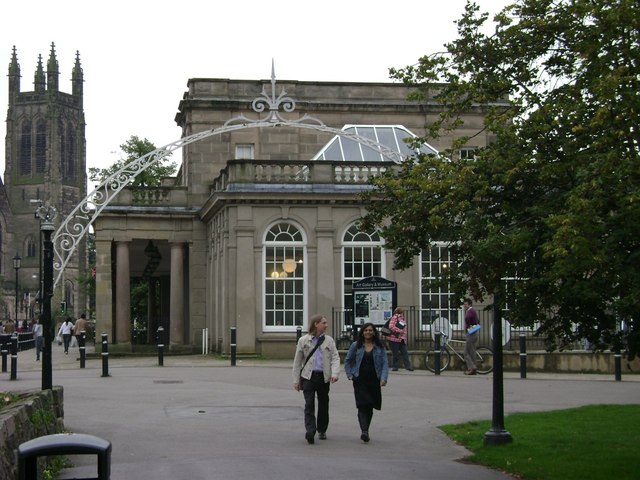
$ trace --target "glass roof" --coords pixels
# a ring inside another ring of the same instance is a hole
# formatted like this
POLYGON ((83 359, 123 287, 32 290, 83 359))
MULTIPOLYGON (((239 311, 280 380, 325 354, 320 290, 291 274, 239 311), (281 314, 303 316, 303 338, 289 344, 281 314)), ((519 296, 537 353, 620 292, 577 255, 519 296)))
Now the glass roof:
MULTIPOLYGON (((351 135, 357 135, 381 144, 404 157, 416 153, 405 143, 404 139, 417 137, 402 125, 345 125, 341 130, 351 135)), ((392 161, 388 157, 384 157, 381 153, 370 147, 351 138, 335 135, 311 160, 366 161, 392 161)), ((436 150, 427 144, 421 147, 420 152, 427 154, 438 154, 436 150)))

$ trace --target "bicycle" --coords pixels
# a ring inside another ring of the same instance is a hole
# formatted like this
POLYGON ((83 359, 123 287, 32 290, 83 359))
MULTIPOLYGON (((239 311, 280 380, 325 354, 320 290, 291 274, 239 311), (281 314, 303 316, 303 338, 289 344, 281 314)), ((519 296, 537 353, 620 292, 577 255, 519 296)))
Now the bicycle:
MULTIPOLYGON (((465 340, 457 340, 451 339, 445 334, 440 331, 442 344, 440 351, 440 371, 444 371, 450 365, 452 352, 460 359, 462 368, 466 369, 466 363, 463 355, 459 353, 451 343, 465 344, 465 340)), ((493 369, 493 353, 491 349, 487 347, 478 347, 476 350, 476 359, 475 361, 477 373, 482 374, 489 374, 493 369)), ((425 362, 427 369, 434 373, 436 372, 435 363, 435 350, 426 351, 425 358, 425 362)))

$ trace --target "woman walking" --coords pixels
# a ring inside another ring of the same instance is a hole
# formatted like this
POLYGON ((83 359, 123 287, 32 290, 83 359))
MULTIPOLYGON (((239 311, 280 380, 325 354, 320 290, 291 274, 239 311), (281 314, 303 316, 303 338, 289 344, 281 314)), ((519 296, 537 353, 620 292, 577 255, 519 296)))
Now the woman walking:
POLYGON ((387 338, 390 347, 392 351, 392 371, 398 371, 398 366, 399 356, 402 355, 402 358, 405 369, 409 371, 413 371, 407 349, 407 323, 404 316, 404 312, 401 307, 397 307, 389 323, 389 328, 391 333, 387 338))
POLYGON ((374 409, 380 410, 382 403, 381 387, 386 385, 388 376, 388 364, 386 352, 380 340, 376 327, 371 323, 366 323, 360 329, 357 340, 351 345, 345 358, 345 371, 348 379, 353 381, 355 401, 358 412, 358 419, 361 431, 361 440, 369 443, 369 428, 372 418, 374 409))
POLYGON ((62 336, 63 341, 64 345, 64 353, 67 354, 69 349, 71 337, 74 325, 71 320, 71 317, 67 317, 64 323, 62 323, 58 332, 58 336, 62 336))

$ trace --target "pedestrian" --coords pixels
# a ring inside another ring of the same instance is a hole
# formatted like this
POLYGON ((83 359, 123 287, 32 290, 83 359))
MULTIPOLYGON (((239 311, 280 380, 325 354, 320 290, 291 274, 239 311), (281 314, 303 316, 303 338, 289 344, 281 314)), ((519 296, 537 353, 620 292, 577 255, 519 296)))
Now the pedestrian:
POLYGON ((77 319, 74 328, 73 333, 77 340, 78 344, 79 346, 80 344, 81 333, 84 331, 86 334, 88 322, 86 318, 86 314, 82 313, 79 319, 77 319))
POLYGON ((332 337, 324 334, 329 324, 323 314, 318 314, 310 318, 308 333, 302 336, 297 342, 293 366, 293 388, 297 391, 302 390, 305 402, 304 414, 305 438, 309 444, 313 444, 316 430, 320 439, 326 440, 326 433, 329 423, 329 398, 330 384, 338 381, 340 370, 340 359, 336 345, 332 337), (316 395, 318 401, 317 418, 315 404, 316 395))
POLYGON ((4 325, 4 333, 7 334, 13 334, 15 331, 15 322, 11 320, 7 320, 4 325))
POLYGON ((407 323, 404 316, 404 312, 401 307, 397 307, 389 323, 390 335, 387 336, 392 353, 392 371, 398 371, 398 360, 399 354, 401 354, 405 369, 409 371, 413 371, 409 357, 407 347, 407 323))
POLYGON ((35 343, 36 357, 36 361, 39 361, 43 345, 43 329, 42 324, 40 324, 37 318, 33 320, 32 330, 35 343))
POLYGON ((74 326, 71 320, 71 317, 67 317, 60 327, 58 332, 58 336, 62 336, 64 347, 64 354, 68 354, 71 338, 74 326))
POLYGON ((369 431, 374 409, 380 410, 382 405, 382 398, 381 387, 386 386, 388 375, 388 363, 386 351, 380 339, 376 327, 371 323, 365 323, 359 331, 357 340, 351 344, 345 358, 345 371, 348 378, 353 384, 358 420, 361 432, 360 439, 366 443, 370 441, 369 431))
POLYGON ((476 375, 477 371, 475 363, 477 345, 479 340, 479 332, 480 326, 477 313, 472 306, 472 300, 469 298, 465 298, 463 302, 463 308, 465 312, 465 321, 466 339, 464 351, 464 355, 465 363, 467 368, 464 373, 466 375, 476 375))

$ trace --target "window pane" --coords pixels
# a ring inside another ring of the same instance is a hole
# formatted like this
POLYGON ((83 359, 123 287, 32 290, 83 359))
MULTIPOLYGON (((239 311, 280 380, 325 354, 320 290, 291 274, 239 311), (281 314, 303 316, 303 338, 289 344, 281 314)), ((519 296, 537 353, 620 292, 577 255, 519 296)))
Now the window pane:
POLYGON ((272 226, 265 236, 264 256, 265 272, 265 326, 280 327, 294 329, 297 317, 302 325, 304 317, 304 243, 304 236, 295 226, 287 222, 281 222, 272 226))
POLYGON ((424 312, 423 318, 427 317, 432 320, 438 317, 447 318, 452 324, 456 322, 458 315, 456 301, 453 294, 450 290, 450 286, 441 279, 440 275, 448 269, 451 265, 451 261, 449 249, 444 244, 431 246, 431 248, 422 252, 421 261, 422 279, 421 277, 422 292, 421 299, 424 312))

